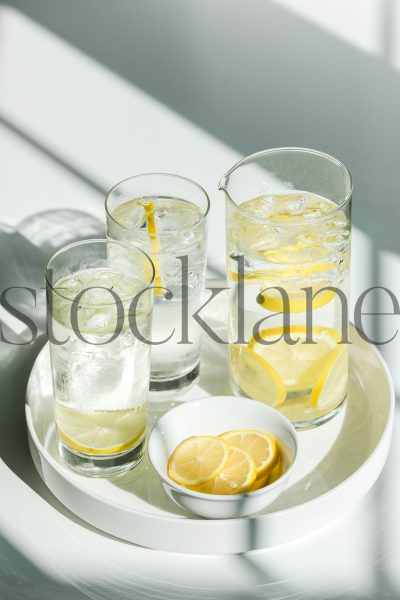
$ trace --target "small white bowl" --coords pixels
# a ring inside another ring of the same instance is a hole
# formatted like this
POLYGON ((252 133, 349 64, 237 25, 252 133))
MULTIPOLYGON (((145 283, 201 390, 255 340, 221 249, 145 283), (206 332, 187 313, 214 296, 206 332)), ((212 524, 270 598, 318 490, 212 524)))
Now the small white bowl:
POLYGON ((287 418, 274 409, 262 403, 244 398, 231 396, 217 396, 196 400, 179 405, 162 416, 151 431, 148 442, 148 452, 151 463, 162 480, 165 491, 177 504, 194 514, 207 518, 218 519, 242 517, 262 510, 274 501, 284 489, 295 465, 297 452, 297 438, 295 429, 287 418), (273 436, 280 442, 285 454, 286 469, 283 475, 270 485, 255 491, 241 494, 225 495, 207 494, 190 490, 174 482, 167 474, 168 459, 177 445, 190 436, 199 435, 218 435, 231 429, 256 429, 265 431, 273 436))

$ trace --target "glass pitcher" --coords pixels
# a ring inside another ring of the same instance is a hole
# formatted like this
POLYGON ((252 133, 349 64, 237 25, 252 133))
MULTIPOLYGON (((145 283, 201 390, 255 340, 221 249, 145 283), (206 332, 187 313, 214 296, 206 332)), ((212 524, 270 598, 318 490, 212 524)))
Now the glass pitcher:
POLYGON ((226 203, 227 251, 227 275, 229 286, 229 328, 230 382, 234 393, 267 403, 284 413, 298 429, 316 426, 332 417, 343 405, 346 397, 348 370, 348 299, 352 183, 350 174, 343 164, 329 155, 313 150, 298 148, 281 148, 263 151, 241 160, 222 177, 219 188, 225 192, 226 203))

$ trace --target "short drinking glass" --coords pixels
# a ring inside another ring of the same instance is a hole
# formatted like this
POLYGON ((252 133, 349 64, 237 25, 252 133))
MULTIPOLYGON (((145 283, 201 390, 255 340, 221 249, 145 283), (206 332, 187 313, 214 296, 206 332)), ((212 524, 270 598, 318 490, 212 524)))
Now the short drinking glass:
POLYGON ((150 258, 140 250, 109 240, 87 240, 66 246, 53 255, 47 265, 45 274, 47 295, 49 341, 55 404, 55 418, 59 451, 65 462, 75 469, 89 476, 110 476, 119 474, 135 466, 143 456, 147 418, 150 354, 150 346, 145 341, 151 334, 153 266, 150 258))

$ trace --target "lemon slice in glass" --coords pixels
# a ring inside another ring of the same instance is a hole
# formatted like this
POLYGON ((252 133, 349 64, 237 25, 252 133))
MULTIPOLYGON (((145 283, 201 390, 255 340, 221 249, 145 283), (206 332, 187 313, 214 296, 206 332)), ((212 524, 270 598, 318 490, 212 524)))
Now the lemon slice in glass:
POLYGON ((268 404, 272 406, 278 406, 285 401, 286 394, 286 390, 281 377, 273 367, 263 357, 263 356, 247 346, 243 346, 236 344, 230 344, 230 366, 232 378, 235 383, 245 395, 251 398, 268 404))
POLYGON ((162 284, 158 262, 154 255, 160 253, 160 246, 157 234, 155 218, 155 211, 154 202, 150 200, 143 203, 144 208, 147 220, 147 229, 151 240, 152 250, 152 259, 155 271, 154 284, 154 296, 163 296, 163 290, 159 288, 162 287, 162 284))
POLYGON ((322 274, 332 269, 337 268, 337 264, 330 262, 317 262, 301 264, 297 264, 294 266, 285 266, 266 269, 259 269, 247 270, 239 277, 237 261, 231 259, 227 271, 227 278, 233 282, 237 283, 242 280, 246 283, 261 282, 265 283, 264 287, 276 285, 277 286, 282 285, 282 282, 291 278, 306 280, 302 287, 315 286, 317 278, 319 283, 319 288, 327 286, 326 275, 322 278, 322 274))
POLYGON ((146 428, 147 412, 145 407, 116 410, 80 411, 56 404, 56 420, 58 432, 62 440, 70 447, 78 451, 88 454, 111 454, 123 452, 134 446, 144 435, 146 428))
MULTIPOLYGON (((257 299, 258 304, 269 311, 278 313, 283 312, 285 307, 282 294, 276 289, 270 289, 266 290, 262 289, 257 299)), ((297 289, 295 290, 281 286, 287 292, 289 299, 289 307, 291 313, 302 313, 307 311, 306 293, 301 289, 297 289)), ((312 301, 311 309, 314 310, 324 306, 330 302, 336 295, 333 290, 325 290, 318 294, 318 289, 312 292, 316 294, 312 301)), ((321 290, 325 286, 318 286, 321 290)), ((303 287, 308 287, 305 283, 303 287)))
POLYGON ((227 268, 227 275, 228 279, 235 283, 242 282, 254 282, 267 280, 270 276, 267 271, 258 271, 244 272, 240 277, 238 271, 233 268, 227 268))
POLYGON ((316 383, 326 363, 335 351, 341 334, 335 329, 318 326, 312 327, 312 336, 314 343, 306 343, 306 327, 302 325, 293 325, 285 328, 280 327, 265 329, 260 332, 261 339, 272 342, 268 345, 261 344, 253 337, 249 342, 249 349, 267 363, 279 377, 288 392, 295 392, 301 390, 311 390, 316 383), (293 340, 299 340, 294 344, 288 344, 284 338, 284 334, 290 335, 293 340))
POLYGON ((310 401, 312 407, 321 409, 330 404, 333 397, 344 398, 346 393, 348 374, 348 348, 345 346, 338 346, 327 361, 313 388, 310 401))

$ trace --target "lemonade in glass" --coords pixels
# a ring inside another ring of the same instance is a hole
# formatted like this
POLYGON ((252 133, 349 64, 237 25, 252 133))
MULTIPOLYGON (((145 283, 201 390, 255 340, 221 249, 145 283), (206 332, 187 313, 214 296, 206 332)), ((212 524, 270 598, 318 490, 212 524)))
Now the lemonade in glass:
POLYGON ((224 176, 221 182, 227 201, 227 268, 230 301, 229 316, 230 383, 235 394, 247 396, 274 406, 292 420, 297 428, 313 427, 332 417, 343 404, 346 397, 348 372, 348 326, 347 305, 350 250, 350 218, 351 178, 345 167, 333 157, 311 150, 288 148, 262 152, 243 160, 224 176))
POLYGON ((196 183, 183 177, 167 174, 154 174, 150 173, 132 177, 119 183, 110 190, 106 199, 107 234, 109 238, 126 242, 142 249, 150 255, 155 267, 153 327, 151 358, 150 390, 154 399, 161 400, 186 389, 198 379, 200 366, 200 329, 191 317, 201 305, 204 293, 207 252, 207 216, 209 208, 209 199, 204 190, 196 183))
POLYGON ((148 336, 151 330, 153 266, 150 259, 140 250, 107 240, 87 240, 65 247, 52 256, 46 268, 46 279, 51 367, 55 402, 54 407, 56 429, 59 453, 69 466, 89 476, 110 476, 119 474, 135 466, 143 457, 146 431, 150 358, 150 348, 137 334, 148 336))

